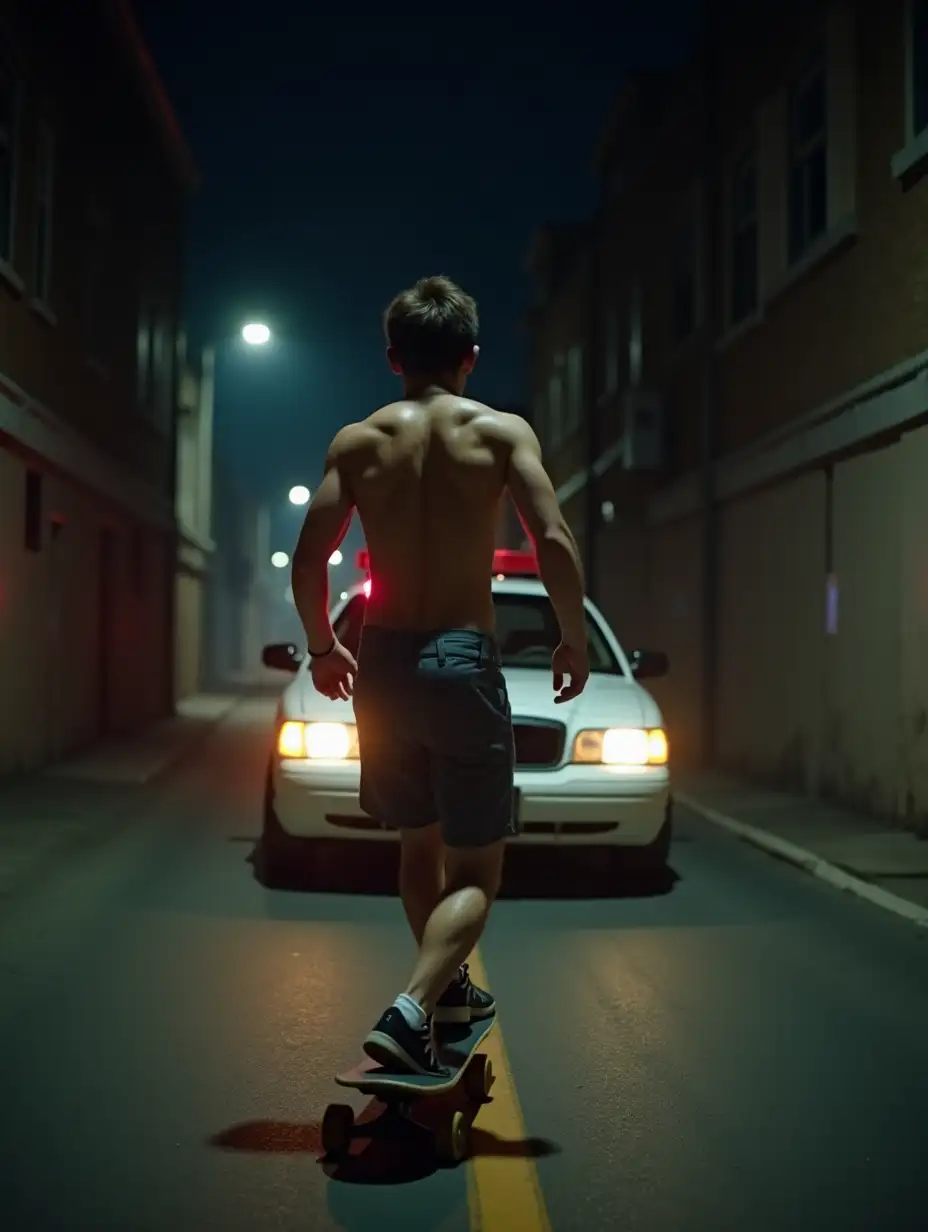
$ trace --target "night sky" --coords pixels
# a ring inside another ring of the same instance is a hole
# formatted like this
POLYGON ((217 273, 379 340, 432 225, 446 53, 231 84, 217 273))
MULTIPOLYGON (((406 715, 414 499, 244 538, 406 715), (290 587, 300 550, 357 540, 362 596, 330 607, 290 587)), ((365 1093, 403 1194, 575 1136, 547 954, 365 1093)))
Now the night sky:
POLYGON ((535 7, 532 14, 477 16, 465 7, 431 8, 329 6, 272 0, 248 5, 207 0, 136 0, 139 20, 204 179, 191 207, 186 313, 192 337, 221 340, 216 414, 219 455, 241 480, 280 512, 279 536, 299 526, 285 499, 291 483, 317 483, 326 444, 340 425, 365 416, 400 391, 384 360, 380 313, 394 293, 424 274, 447 273, 476 296, 481 313, 481 358, 469 391, 492 405, 524 399, 525 346, 516 329, 528 292, 521 265, 533 227, 547 218, 584 217, 594 201, 591 151, 626 71, 673 62, 691 37, 694 0, 535 7), (266 318, 280 336, 274 351, 245 353, 231 340, 244 318, 266 318))

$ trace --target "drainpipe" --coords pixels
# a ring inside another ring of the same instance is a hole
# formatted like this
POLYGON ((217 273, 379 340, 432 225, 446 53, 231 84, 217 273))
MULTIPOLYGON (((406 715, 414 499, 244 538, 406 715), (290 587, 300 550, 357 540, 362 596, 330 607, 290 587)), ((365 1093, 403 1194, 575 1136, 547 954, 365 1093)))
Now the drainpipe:
POLYGON ((600 524, 600 483, 595 471, 595 465, 601 453, 601 419, 597 387, 598 375, 601 370, 601 262, 603 211, 600 205, 595 212, 590 225, 588 256, 590 264, 588 294, 588 316, 586 336, 586 354, 583 371, 583 394, 586 413, 587 440, 584 563, 587 592, 596 603, 599 599, 597 553, 600 524))
POLYGON ((702 602, 702 655, 703 665, 701 757, 704 765, 715 763, 718 745, 719 581, 719 517, 715 478, 715 465, 717 456, 719 384, 717 343, 720 333, 721 305, 724 297, 720 285, 721 253, 719 222, 722 214, 717 76, 720 64, 715 5, 712 0, 707 0, 705 11, 702 81, 704 112, 702 172, 704 177, 705 249, 703 264, 705 321, 704 333, 702 466, 703 555, 702 602))

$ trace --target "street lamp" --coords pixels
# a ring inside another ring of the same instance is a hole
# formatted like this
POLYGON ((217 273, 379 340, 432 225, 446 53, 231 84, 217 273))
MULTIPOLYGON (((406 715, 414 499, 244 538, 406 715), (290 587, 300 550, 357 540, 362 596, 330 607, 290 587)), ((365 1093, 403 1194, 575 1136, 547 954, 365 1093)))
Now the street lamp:
POLYGON ((309 488, 303 485, 296 485, 290 489, 289 495, 289 499, 292 504, 299 506, 307 504, 310 499, 310 492, 309 488))
POLYGON ((275 551, 271 557, 271 563, 273 567, 280 569, 285 568, 289 563, 289 557, 287 553, 280 551, 275 551))
POLYGON ((255 322, 244 324, 241 332, 243 340, 250 346, 261 346, 265 345, 269 342, 271 335, 270 330, 266 324, 255 322))
POLYGON ((340 550, 336 549, 331 555, 329 559, 329 565, 336 566, 342 563, 343 556, 340 550))

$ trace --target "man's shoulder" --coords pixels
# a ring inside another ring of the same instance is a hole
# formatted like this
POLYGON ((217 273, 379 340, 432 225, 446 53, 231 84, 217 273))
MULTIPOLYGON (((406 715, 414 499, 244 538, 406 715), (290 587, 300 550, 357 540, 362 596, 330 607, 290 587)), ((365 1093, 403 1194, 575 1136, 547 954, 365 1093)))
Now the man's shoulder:
POLYGON ((521 434, 530 428, 527 421, 517 414, 496 409, 490 406, 471 399, 460 398, 461 409, 471 412, 476 425, 507 443, 514 444, 521 434))
POLYGON ((332 457, 342 457, 369 446, 382 431, 384 424, 377 419, 379 411, 365 419, 345 425, 336 433, 331 443, 329 452, 332 457))

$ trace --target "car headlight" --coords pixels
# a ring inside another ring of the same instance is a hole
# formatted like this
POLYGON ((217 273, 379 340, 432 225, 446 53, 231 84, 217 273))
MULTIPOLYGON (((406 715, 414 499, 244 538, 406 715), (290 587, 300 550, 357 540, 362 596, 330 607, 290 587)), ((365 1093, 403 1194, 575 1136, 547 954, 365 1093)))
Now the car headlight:
POLYGON ((358 758, 357 728, 352 724, 325 722, 288 721, 281 725, 278 736, 277 747, 279 756, 286 759, 345 760, 358 758))
POLYGON ((662 729, 613 728, 601 730, 587 730, 579 732, 574 741, 572 761, 576 763, 637 766, 662 765, 668 763, 669 749, 666 734, 662 729))

